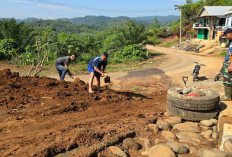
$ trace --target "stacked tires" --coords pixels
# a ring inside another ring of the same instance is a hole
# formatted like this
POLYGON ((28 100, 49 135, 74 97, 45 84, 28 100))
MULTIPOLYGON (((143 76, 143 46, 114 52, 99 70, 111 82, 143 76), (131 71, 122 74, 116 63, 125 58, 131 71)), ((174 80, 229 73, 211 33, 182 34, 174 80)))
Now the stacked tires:
POLYGON ((216 118, 218 114, 218 109, 220 100, 220 96, 217 92, 210 90, 204 91, 205 96, 196 97, 190 96, 183 94, 183 89, 185 88, 172 88, 168 90, 167 97, 167 105, 166 103, 167 110, 170 114, 174 116, 178 116, 185 120, 198 121, 209 119, 216 118))

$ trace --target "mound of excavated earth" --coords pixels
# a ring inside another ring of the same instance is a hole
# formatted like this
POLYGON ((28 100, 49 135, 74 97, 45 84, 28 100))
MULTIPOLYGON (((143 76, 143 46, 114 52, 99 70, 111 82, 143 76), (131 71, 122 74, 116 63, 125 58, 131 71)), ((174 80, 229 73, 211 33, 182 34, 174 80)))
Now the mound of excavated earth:
POLYGON ((114 145, 121 142, 127 137, 141 136, 146 137, 151 136, 152 130, 148 128, 148 124, 153 122, 158 116, 163 116, 159 113, 165 111, 165 105, 166 95, 165 86, 159 80, 155 80, 153 85, 156 90, 152 95, 146 96, 127 91, 115 91, 104 87, 93 94, 88 94, 88 86, 83 81, 75 82, 76 83, 61 81, 45 77, 22 77, 17 73, 13 73, 8 69, 0 71, 0 152, 1 156, 52 156, 71 151, 80 148, 92 148, 90 149, 83 149, 81 153, 88 156, 95 154, 106 146, 114 145))

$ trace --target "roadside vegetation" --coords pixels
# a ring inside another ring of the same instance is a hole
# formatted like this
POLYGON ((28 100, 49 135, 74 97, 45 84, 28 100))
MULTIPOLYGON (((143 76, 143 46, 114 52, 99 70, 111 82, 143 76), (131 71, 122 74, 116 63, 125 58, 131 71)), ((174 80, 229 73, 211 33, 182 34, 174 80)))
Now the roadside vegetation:
POLYGON ((180 40, 178 39, 177 39, 173 40, 173 41, 162 44, 161 47, 165 47, 168 48, 174 46, 178 44, 180 40))
POLYGON ((226 56, 227 52, 226 51, 221 53, 220 52, 219 56, 224 57, 226 56))

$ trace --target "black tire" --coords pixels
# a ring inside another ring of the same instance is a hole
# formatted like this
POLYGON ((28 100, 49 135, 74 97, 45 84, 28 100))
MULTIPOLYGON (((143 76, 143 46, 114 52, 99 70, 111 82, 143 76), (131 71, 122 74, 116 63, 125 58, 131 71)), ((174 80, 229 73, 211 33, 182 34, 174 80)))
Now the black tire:
POLYGON ((203 92, 207 95, 199 97, 191 97, 180 94, 183 90, 183 88, 172 88, 168 90, 167 97, 167 102, 173 106, 179 108, 187 110, 200 111, 206 111, 216 109, 218 108, 220 100, 220 96, 217 92, 210 90, 205 91, 203 92))
POLYGON ((181 109, 173 106, 168 103, 167 102, 166 108, 167 106, 167 111, 173 116, 178 116, 185 120, 196 121, 207 120, 215 118, 218 116, 218 110, 204 111, 190 111, 181 109))
POLYGON ((193 81, 195 81, 197 77, 197 74, 195 73, 193 73, 193 81))

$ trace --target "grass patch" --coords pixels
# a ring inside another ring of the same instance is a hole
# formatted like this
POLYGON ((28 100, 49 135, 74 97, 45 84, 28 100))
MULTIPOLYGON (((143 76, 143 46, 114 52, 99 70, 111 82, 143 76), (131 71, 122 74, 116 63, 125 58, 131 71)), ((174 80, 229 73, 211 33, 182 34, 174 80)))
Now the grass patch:
POLYGON ((135 87, 131 89, 134 90, 137 94, 141 94, 142 91, 143 90, 138 87, 135 87))
POLYGON ((170 42, 164 44, 162 44, 161 47, 164 47, 168 48, 174 45, 174 43, 170 42))
POLYGON ((220 54, 218 55, 223 57, 226 56, 227 52, 221 52, 223 53, 220 54))
MULTIPOLYGON (((164 44, 161 45, 161 47, 165 47, 168 48, 178 44, 180 41, 180 39, 176 39, 171 42, 168 42, 164 44)), ((182 42, 183 41, 186 39, 182 38, 182 42)))

